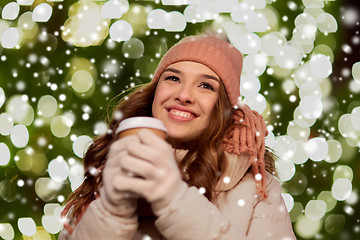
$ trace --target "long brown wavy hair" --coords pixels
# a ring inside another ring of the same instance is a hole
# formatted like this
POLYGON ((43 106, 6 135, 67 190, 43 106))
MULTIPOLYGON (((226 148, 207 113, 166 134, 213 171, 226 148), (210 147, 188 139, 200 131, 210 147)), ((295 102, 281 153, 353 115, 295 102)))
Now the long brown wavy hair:
MULTIPOLYGON (((179 164, 179 168, 184 180, 191 186, 202 187, 206 190, 204 195, 211 201, 214 200, 213 191, 221 175, 222 170, 226 168, 225 154, 223 147, 223 140, 230 126, 233 122, 232 114, 234 110, 230 103, 224 86, 220 83, 219 97, 212 112, 209 124, 200 135, 190 143, 189 142, 180 144, 180 148, 188 150, 186 154, 179 164)), ((98 193, 102 183, 102 172, 111 143, 117 139, 115 133, 117 127, 121 120, 131 117, 138 116, 152 116, 152 105, 157 84, 156 82, 151 82, 136 90, 120 102, 113 112, 121 114, 113 114, 109 123, 109 131, 96 139, 86 152, 84 160, 85 179, 81 186, 70 195, 66 202, 66 210, 73 206, 70 218, 76 222, 80 220, 83 214, 90 203, 97 198, 98 193)), ((271 173, 275 173, 274 158, 270 152, 266 151, 265 162, 266 160, 266 170, 271 173)))

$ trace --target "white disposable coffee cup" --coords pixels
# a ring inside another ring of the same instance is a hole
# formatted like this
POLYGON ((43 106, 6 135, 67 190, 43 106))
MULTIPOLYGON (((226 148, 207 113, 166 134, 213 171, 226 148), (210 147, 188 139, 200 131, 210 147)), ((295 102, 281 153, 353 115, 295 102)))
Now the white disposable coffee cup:
POLYGON ((164 139, 166 139, 167 135, 167 130, 162 121, 156 118, 150 117, 130 117, 132 118, 128 118, 121 121, 116 131, 116 133, 120 139, 121 138, 130 135, 136 134, 138 131, 145 128, 150 130, 156 134, 158 136, 164 139))

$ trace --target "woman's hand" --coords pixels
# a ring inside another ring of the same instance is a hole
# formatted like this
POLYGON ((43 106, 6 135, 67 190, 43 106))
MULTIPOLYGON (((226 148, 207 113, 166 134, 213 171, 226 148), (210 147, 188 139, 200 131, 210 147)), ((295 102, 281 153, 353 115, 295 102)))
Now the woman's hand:
POLYGON ((181 190, 182 189, 186 188, 186 185, 182 180, 177 164, 174 157, 174 153, 172 147, 165 141, 149 130, 144 129, 137 133, 138 140, 126 145, 125 150, 120 161, 121 167, 126 171, 133 174, 125 174, 117 175, 114 180, 115 186, 119 191, 128 191, 136 193, 144 197, 151 204, 155 214, 167 207, 181 190))
POLYGON ((128 136, 114 142, 111 146, 108 154, 107 159, 103 173, 103 185, 100 189, 100 198, 105 208, 110 212, 115 215, 126 217, 131 217, 136 211, 137 203, 137 199, 135 194, 126 191, 118 190, 116 185, 123 183, 114 181, 117 176, 124 176, 129 173, 124 172, 121 165, 121 160, 127 155, 126 151, 127 145, 135 143, 139 143, 139 138, 134 135, 132 136, 128 136))

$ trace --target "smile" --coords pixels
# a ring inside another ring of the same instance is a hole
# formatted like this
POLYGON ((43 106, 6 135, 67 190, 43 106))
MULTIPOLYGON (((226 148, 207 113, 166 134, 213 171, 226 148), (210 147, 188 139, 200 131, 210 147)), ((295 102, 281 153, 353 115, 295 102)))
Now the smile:
POLYGON ((186 111, 182 111, 175 109, 170 109, 169 112, 171 117, 183 120, 190 120, 195 118, 196 117, 195 115, 191 113, 186 111))

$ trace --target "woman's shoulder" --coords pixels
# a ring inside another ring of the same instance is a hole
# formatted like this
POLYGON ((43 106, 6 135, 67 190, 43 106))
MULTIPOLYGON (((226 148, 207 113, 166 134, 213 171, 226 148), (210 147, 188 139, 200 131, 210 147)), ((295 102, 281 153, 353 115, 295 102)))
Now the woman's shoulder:
MULTIPOLYGON (((256 191, 256 183, 253 175, 251 172, 247 172, 234 188, 233 188, 226 193, 227 196, 233 198, 242 199, 244 198, 249 199, 253 199, 255 205, 258 201, 265 200, 259 196, 256 191)), ((266 172, 266 191, 268 198, 273 198, 273 197, 281 195, 282 190, 281 189, 281 185, 280 183, 274 175, 268 172, 266 172)))
MULTIPOLYGON (((276 188, 281 188, 281 186, 280 182, 275 175, 271 174, 267 170, 265 175, 266 177, 266 187, 268 188, 270 187, 271 189, 276 188)), ((254 185, 256 184, 255 181, 253 174, 249 170, 240 181, 236 187, 235 188, 240 186, 241 184, 250 185, 254 185)))

